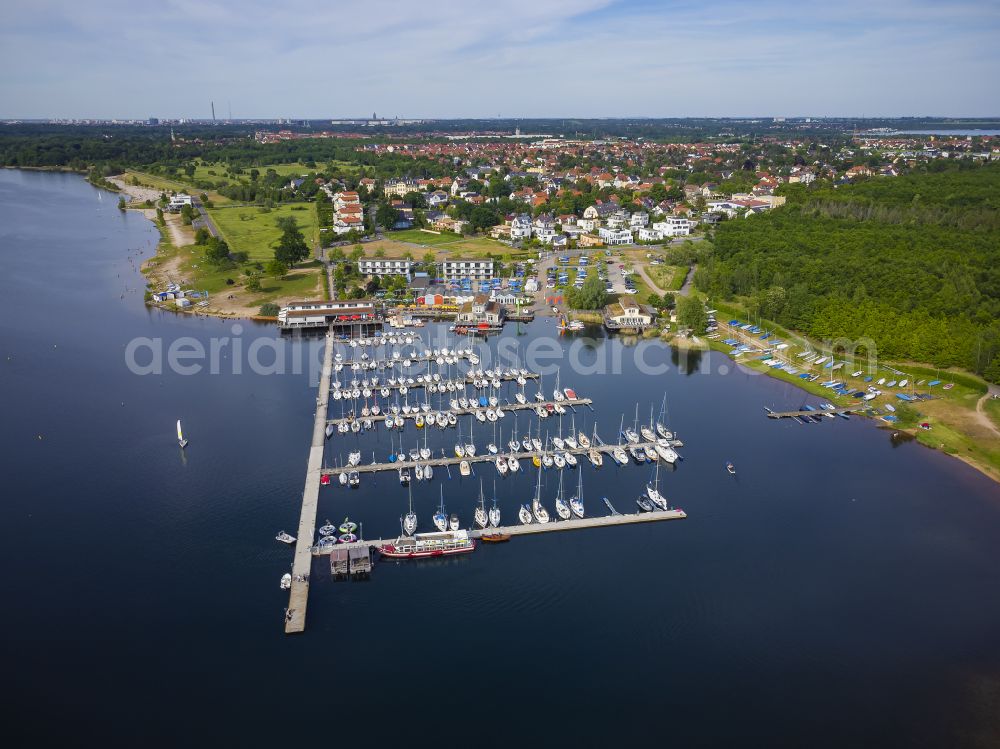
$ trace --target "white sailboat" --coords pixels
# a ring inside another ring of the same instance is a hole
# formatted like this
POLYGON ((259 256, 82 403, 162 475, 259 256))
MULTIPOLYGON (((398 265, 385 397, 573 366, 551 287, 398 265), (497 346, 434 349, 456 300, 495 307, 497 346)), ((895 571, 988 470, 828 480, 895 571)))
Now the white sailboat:
POLYGON ((572 515, 569 505, 565 500, 563 496, 563 471, 560 471, 559 478, 559 487, 555 502, 557 513, 561 519, 568 520, 572 515))
POLYGON ((582 479, 583 471, 580 471, 578 478, 578 489, 576 495, 570 499, 569 503, 572 513, 579 518, 583 518, 584 514, 584 507, 582 495, 582 479))
POLYGON ((176 425, 177 437, 179 445, 182 449, 186 447, 189 441, 184 438, 180 419, 178 419, 176 425))
POLYGON ((500 511, 498 507, 495 489, 495 481, 494 483, 494 490, 493 505, 489 511, 489 522, 492 527, 499 527, 500 523, 500 511))
POLYGON ((550 518, 546 509, 541 505, 540 498, 541 470, 540 468, 538 471, 538 480, 536 492, 532 505, 532 513, 536 521, 541 524, 548 523, 550 518))
POLYGON ((474 512, 474 518, 476 525, 480 528, 485 528, 488 524, 488 516, 485 508, 482 481, 480 483, 480 492, 479 503, 474 512))
POLYGON ((413 511, 412 506, 412 487, 409 488, 409 510, 403 521, 403 531, 405 535, 412 536, 415 532, 417 525, 417 517, 413 511))
POLYGON ((448 519, 445 510, 443 498, 443 486, 441 486, 440 492, 441 490, 440 504, 437 512, 433 516, 434 525, 438 528, 439 531, 444 532, 448 530, 448 519))
POLYGON ((653 484, 647 484, 647 496, 658 508, 664 510, 668 509, 667 499, 658 491, 658 473, 659 463, 657 460, 654 475, 654 480, 653 484))

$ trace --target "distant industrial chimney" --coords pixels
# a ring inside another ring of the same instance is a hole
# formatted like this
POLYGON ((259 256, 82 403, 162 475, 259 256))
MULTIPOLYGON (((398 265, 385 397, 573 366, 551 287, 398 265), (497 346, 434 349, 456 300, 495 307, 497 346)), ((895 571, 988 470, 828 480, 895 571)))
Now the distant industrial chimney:
POLYGON ((216 118, 214 106, 214 101, 212 101, 211 104, 212 119, 213 123, 216 121, 216 118))

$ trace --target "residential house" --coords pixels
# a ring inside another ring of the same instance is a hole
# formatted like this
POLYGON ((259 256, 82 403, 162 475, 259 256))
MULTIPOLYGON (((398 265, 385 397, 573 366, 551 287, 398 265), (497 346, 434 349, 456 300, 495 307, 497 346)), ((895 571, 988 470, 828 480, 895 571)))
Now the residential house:
POLYGON ((620 245, 633 243, 633 236, 631 231, 627 229, 614 229, 606 227, 601 227, 598 232, 600 239, 607 245, 620 245))
POLYGON ((602 239, 588 234, 582 234, 576 239, 578 247, 582 248, 603 247, 604 243, 602 239))
POLYGON ((530 238, 532 234, 532 223, 530 217, 526 214, 521 214, 512 220, 510 226, 510 238, 514 241, 522 240, 530 238))
POLYGON ((661 221, 653 223, 652 228, 660 232, 663 237, 688 236, 695 223, 685 218, 671 216, 665 218, 661 221))

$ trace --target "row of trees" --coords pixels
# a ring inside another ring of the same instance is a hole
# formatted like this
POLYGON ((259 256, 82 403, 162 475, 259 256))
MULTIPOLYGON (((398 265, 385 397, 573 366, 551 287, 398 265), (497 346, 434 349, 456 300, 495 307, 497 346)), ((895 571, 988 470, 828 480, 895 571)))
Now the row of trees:
POLYGON ((716 231, 714 256, 702 261, 694 283, 714 297, 743 299, 751 313, 820 338, 872 339, 882 357, 923 361, 942 366, 957 365, 1000 382, 1000 168, 993 166, 971 171, 962 170, 878 180, 833 191, 795 192, 788 206, 764 215, 721 224, 716 231))

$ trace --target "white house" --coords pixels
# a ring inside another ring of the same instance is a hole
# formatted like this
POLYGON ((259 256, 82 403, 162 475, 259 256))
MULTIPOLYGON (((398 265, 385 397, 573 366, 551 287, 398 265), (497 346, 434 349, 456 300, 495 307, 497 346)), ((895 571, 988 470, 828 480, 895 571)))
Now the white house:
POLYGON ((630 221, 627 215, 624 211, 619 211, 607 217, 605 223, 608 229, 622 229, 629 225, 630 221))
POLYGON ((614 229, 606 227, 601 227, 598 231, 600 239, 607 245, 616 245, 629 244, 633 243, 633 236, 631 231, 627 229, 614 229))
POLYGON ((513 219, 510 226, 510 236, 512 240, 520 240, 530 238, 532 234, 532 226, 531 219, 525 214, 521 214, 513 219))
POLYGON ((638 229, 637 237, 639 241, 661 241, 664 237, 663 233, 659 230, 655 228, 646 227, 642 227, 638 229))
POLYGON ((676 217, 668 217, 661 221, 653 223, 652 228, 660 232, 663 237, 685 236, 690 234, 691 228, 694 223, 686 218, 676 217))
POLYGON ((643 211, 637 211, 631 215, 629 224, 631 229, 636 229, 641 227, 645 227, 649 225, 649 215, 643 211))

